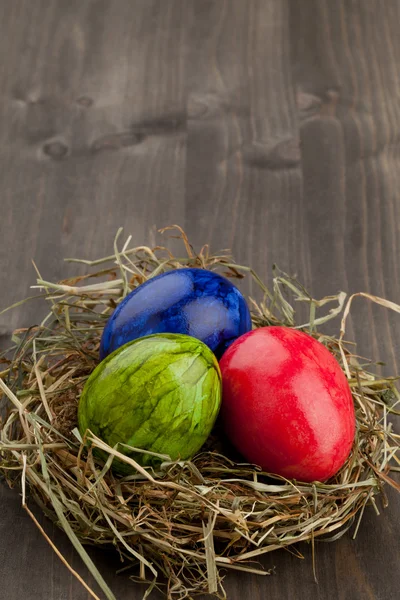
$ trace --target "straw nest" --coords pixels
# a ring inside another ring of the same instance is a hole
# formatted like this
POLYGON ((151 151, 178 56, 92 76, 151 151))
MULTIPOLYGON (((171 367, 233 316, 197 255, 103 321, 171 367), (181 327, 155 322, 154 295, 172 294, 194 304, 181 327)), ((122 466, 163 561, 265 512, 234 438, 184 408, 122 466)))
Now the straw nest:
MULTIPOLYGON (((256 562, 259 555, 303 541, 336 540, 351 527, 355 536, 366 504, 377 506, 376 499, 386 482, 400 491, 400 486, 390 477, 390 470, 398 470, 400 436, 395 433, 388 416, 400 401, 394 378, 379 378, 368 371, 370 364, 356 355, 355 346, 344 340, 346 319, 354 296, 349 298, 343 293, 315 301, 297 281, 275 269, 271 291, 251 268, 237 265, 227 253, 212 255, 206 245, 196 254, 180 227, 176 227, 184 245, 184 257, 175 258, 167 248, 131 247, 131 237, 119 250, 117 233, 112 256, 93 261, 73 261, 87 264, 88 274, 58 283, 45 282, 38 273, 37 287, 51 310, 41 324, 14 332, 12 352, 0 358, 0 385, 8 406, 0 425, 0 469, 9 485, 21 485, 23 505, 40 529, 26 502, 28 491, 47 515, 64 530, 108 599, 116 598, 87 554, 84 545, 99 545, 119 552, 126 576, 148 584, 144 597, 155 587, 162 589, 167 598, 189 598, 204 591, 224 598, 223 578, 228 569, 266 574, 256 562), (77 403, 86 379, 97 364, 99 341, 104 324, 118 302, 134 287, 161 272, 191 266, 212 269, 231 277, 251 277, 261 290, 263 299, 258 303, 250 299, 254 327, 281 325, 303 329, 327 346, 339 362, 350 382, 357 416, 357 433, 351 454, 340 472, 327 483, 308 484, 272 476, 232 455, 216 430, 200 453, 190 461, 170 461, 165 456, 159 472, 143 467, 88 432, 86 440, 82 440, 77 429, 77 403), (342 324, 337 338, 322 334, 318 328, 330 319, 340 316, 342 324), (131 476, 120 477, 110 469, 115 456, 132 466, 131 476), (296 324, 293 302, 305 303, 309 310, 308 322, 296 324), (92 452, 97 446, 110 456, 104 464, 92 452)), ((48 542, 95 599, 99 596, 83 581, 41 529, 48 542)), ((399 313, 400 307, 381 298, 360 294, 399 313)))

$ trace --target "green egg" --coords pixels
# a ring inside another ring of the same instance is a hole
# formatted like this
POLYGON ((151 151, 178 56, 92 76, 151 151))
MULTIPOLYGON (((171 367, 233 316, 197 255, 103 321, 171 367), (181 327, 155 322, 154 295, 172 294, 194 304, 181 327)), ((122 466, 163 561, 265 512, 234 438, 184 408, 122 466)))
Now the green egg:
MULTIPOLYGON (((169 455, 172 460, 190 458, 200 449, 208 437, 216 420, 221 402, 221 375, 217 360, 212 351, 202 342, 190 336, 181 334, 155 334, 130 342, 119 348, 103 360, 88 378, 79 402, 78 413, 79 430, 83 436, 88 428, 111 447, 121 443, 150 452, 169 455)), ((133 458, 142 465, 154 464, 158 461, 150 454, 135 452, 123 447, 118 447, 119 451, 133 458)), ((113 465, 116 470, 126 472, 127 465, 115 459, 113 465)))

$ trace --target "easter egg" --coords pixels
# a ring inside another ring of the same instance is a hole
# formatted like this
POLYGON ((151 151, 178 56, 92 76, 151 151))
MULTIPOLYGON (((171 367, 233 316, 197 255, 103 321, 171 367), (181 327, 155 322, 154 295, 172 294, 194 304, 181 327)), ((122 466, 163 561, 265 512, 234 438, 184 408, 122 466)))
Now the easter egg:
POLYGON ((102 359, 117 348, 134 339, 157 333, 176 333, 189 335, 202 341, 220 358, 233 341, 243 334, 251 330, 251 319, 248 307, 242 294, 228 279, 212 271, 195 268, 168 271, 148 280, 130 293, 117 307, 105 325, 100 346, 100 358, 102 359))
POLYGON ((246 334, 234 342, 223 356, 220 365, 223 382, 223 398, 221 412, 224 429, 233 444, 248 461, 260 465, 265 471, 307 482, 328 480, 343 466, 351 450, 355 433, 355 414, 351 391, 345 375, 336 359, 324 345, 306 333, 284 327, 272 326, 258 329, 246 334))
MULTIPOLYGON (((153 452, 167 455, 172 459, 187 459, 199 450, 209 435, 219 411, 221 399, 221 380, 219 367, 216 358, 209 348, 199 340, 180 334, 159 334, 138 339, 119 348, 98 365, 87 380, 79 401, 78 412, 79 429, 83 437, 87 428, 111 447, 118 443, 153 452)), ((151 454, 133 452, 121 445, 118 450, 144 465, 157 462, 151 454)), ((125 471, 126 467, 122 461, 114 461, 116 470, 125 471)))

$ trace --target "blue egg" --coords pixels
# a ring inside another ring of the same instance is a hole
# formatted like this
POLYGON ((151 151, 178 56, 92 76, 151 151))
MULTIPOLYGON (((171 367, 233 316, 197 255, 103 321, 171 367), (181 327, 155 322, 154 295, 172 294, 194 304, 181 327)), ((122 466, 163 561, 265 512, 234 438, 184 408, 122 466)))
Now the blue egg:
POLYGON ((186 334, 201 340, 220 358, 226 349, 240 336, 252 329, 250 313, 246 301, 238 289, 226 278, 214 272, 196 268, 184 268, 167 272, 150 279, 131 292, 118 306, 109 319, 104 329, 100 346, 100 355, 101 359, 128 342, 144 336, 160 333, 173 333, 186 334))

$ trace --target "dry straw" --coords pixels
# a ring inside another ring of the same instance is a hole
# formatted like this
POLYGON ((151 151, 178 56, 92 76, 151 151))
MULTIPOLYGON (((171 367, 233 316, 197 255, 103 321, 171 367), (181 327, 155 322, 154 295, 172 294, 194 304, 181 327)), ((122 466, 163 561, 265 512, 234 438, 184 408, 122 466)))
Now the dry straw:
MULTIPOLYGON (((118 550, 123 562, 123 571, 134 580, 147 583, 144 599, 156 586, 169 598, 184 599, 205 591, 224 598, 223 575, 230 569, 267 575, 256 561, 260 555, 301 541, 336 540, 351 527, 355 537, 365 506, 370 503, 378 513, 377 498, 386 482, 400 492, 400 486, 390 477, 390 471, 399 471, 400 436, 394 432, 388 416, 396 412, 400 397, 393 378, 379 378, 366 370, 370 367, 355 355, 355 346, 344 340, 346 319, 353 298, 343 293, 316 301, 296 281, 275 269, 271 291, 250 268, 235 264, 228 254, 212 255, 206 245, 196 254, 180 227, 176 227, 185 247, 186 257, 176 258, 165 248, 131 247, 131 237, 118 249, 119 230, 112 255, 95 261, 72 261, 86 264, 89 274, 55 284, 38 277, 37 286, 51 311, 40 325, 14 332, 12 352, 0 362, 0 385, 9 405, 0 424, 0 470, 9 484, 22 486, 22 504, 63 562, 83 584, 94 599, 99 597, 75 572, 43 530, 26 504, 27 489, 45 513, 64 530, 107 599, 116 599, 84 548, 89 543, 118 550), (357 433, 352 453, 341 471, 329 482, 309 484, 273 477, 230 456, 218 435, 213 435, 202 452, 189 461, 171 462, 165 455, 159 472, 141 466, 89 433, 91 450, 82 441, 76 426, 77 403, 84 383, 98 361, 99 338, 107 318, 119 301, 134 287, 162 272, 190 266, 212 269, 232 277, 252 277, 262 293, 262 302, 251 301, 254 327, 276 324, 303 329, 322 342, 337 358, 349 379, 357 415, 357 433), (319 329, 326 321, 342 315, 339 338, 321 334, 319 329), (115 456, 132 466, 132 474, 121 479, 110 467, 115 456), (296 325, 293 304, 300 302, 309 306, 309 322, 296 325), (91 452, 96 446, 110 455, 106 463, 101 463, 91 452)), ((400 313, 399 305, 362 293, 375 302, 400 313)))

